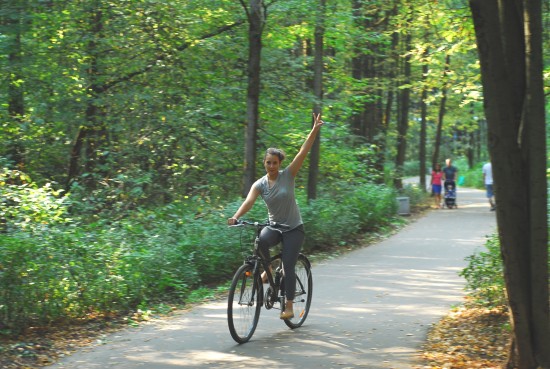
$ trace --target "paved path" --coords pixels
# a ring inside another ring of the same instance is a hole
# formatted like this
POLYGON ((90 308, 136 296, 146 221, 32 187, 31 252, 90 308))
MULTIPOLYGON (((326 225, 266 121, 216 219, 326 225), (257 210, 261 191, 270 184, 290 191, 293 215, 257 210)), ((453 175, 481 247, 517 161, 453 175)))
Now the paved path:
POLYGON ((230 337, 227 327, 225 301, 209 303, 167 319, 138 328, 128 329, 109 336, 102 344, 82 350, 50 367, 83 369, 94 368, 132 369, 136 368, 159 369, 192 368, 359 368, 380 369, 385 368, 410 369, 418 366, 418 351, 425 338, 430 325, 446 314, 450 307, 461 303, 465 281, 456 274, 466 265, 464 258, 483 245, 486 236, 495 230, 496 224, 494 212, 490 212, 483 191, 461 188, 458 193, 458 210, 435 210, 411 224, 394 236, 374 245, 351 252, 342 257, 313 265, 314 293, 312 309, 304 326, 295 330, 288 329, 279 319, 276 311, 262 311, 259 325, 251 341, 239 346, 230 337))

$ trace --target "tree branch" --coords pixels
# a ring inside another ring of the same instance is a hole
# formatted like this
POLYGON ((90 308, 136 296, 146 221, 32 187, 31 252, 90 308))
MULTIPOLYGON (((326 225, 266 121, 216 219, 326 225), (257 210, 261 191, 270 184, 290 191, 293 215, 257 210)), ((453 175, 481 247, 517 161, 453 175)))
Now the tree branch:
MULTIPOLYGON (((98 87, 97 91, 102 93, 119 84, 119 83, 126 82, 137 76, 141 75, 153 69, 157 62, 165 60, 169 56, 168 54, 164 54, 158 56, 144 67, 139 70, 133 72, 125 75, 119 78, 106 83, 98 87)), ((209 33, 207 33, 198 38, 198 40, 205 40, 214 37, 230 30, 241 25, 246 21, 243 20, 239 20, 232 24, 223 26, 209 33)), ((185 50, 191 46, 191 42, 185 42, 175 49, 180 52, 185 50)))

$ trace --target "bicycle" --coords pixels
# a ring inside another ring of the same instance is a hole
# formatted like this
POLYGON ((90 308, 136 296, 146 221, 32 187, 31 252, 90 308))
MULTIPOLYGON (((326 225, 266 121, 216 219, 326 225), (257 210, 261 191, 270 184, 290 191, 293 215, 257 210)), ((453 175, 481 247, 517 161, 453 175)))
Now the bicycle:
MULTIPOLYGON (((274 256, 267 261, 260 256, 258 250, 259 238, 261 230, 266 227, 282 230, 289 227, 284 225, 266 222, 262 223, 239 220, 235 226, 247 226, 256 228, 256 235, 254 241, 253 253, 245 258, 244 263, 237 270, 232 280, 229 292, 227 313, 229 330, 233 339, 240 344, 249 341, 255 331, 258 324, 262 305, 269 310, 273 308, 284 310, 285 305, 284 282, 284 276, 282 265, 281 253, 274 256), (264 289, 262 278, 262 271, 266 271, 268 287, 264 295, 264 289)), ((312 294, 313 282, 310 263, 306 256, 300 253, 296 265, 296 292, 294 302, 295 317, 283 321, 289 328, 294 329, 300 327, 306 319, 310 309, 312 294)))

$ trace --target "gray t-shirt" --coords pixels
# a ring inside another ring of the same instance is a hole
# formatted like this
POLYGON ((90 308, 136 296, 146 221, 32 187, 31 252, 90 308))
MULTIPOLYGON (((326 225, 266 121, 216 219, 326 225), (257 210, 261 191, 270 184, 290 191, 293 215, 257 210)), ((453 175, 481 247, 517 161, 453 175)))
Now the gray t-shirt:
POLYGON ((263 176, 254 183, 254 187, 259 191, 262 198, 266 204, 268 209, 269 221, 289 225, 291 230, 303 224, 300 211, 296 202, 294 190, 295 184, 295 178, 286 167, 284 170, 280 171, 276 181, 270 189, 267 175, 263 176))

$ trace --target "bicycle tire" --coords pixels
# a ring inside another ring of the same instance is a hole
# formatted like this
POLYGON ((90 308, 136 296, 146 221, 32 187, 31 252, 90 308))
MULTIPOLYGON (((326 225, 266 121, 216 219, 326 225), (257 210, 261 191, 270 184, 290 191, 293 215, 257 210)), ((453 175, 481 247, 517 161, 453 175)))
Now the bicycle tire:
POLYGON ((308 315, 311 306, 313 287, 313 280, 311 270, 311 264, 305 255, 300 254, 297 260, 295 269, 296 271, 296 292, 294 302, 294 311, 295 315, 293 318, 284 320, 285 323, 289 328, 294 329, 300 327, 305 321, 308 315))
POLYGON ((227 311, 228 325, 231 336, 237 343, 241 344, 249 341, 254 333, 258 323, 262 305, 263 287, 259 274, 254 275, 253 268, 250 264, 243 264, 237 271, 234 276, 229 290, 227 311), (254 283, 256 287, 253 289, 254 283))

